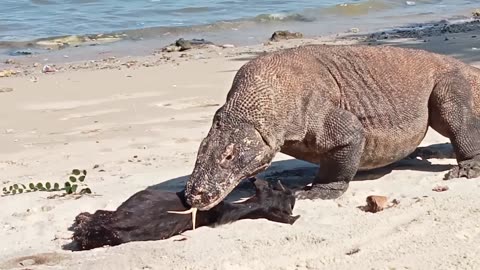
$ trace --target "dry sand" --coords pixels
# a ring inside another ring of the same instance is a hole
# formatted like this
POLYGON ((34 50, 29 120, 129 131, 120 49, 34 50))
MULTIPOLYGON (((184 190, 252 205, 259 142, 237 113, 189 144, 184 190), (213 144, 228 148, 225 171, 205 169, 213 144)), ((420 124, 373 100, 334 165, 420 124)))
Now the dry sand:
MULTIPOLYGON (((0 88, 12 88, 13 91, 0 92, 0 160, 1 186, 40 180, 63 181, 74 167, 88 170, 87 183, 97 196, 47 198, 50 194, 42 192, 0 197, 0 269, 357 269, 480 269, 480 183, 478 179, 442 181, 444 175, 455 159, 405 160, 391 170, 382 170, 362 175, 341 198, 331 201, 298 201, 293 212, 302 216, 293 226, 259 220, 245 220, 215 228, 204 227, 185 233, 187 241, 165 240, 133 243, 81 252, 73 252, 62 249, 72 235, 68 229, 77 213, 102 209, 114 209, 135 192, 151 186, 176 190, 181 188, 192 169, 200 141, 208 131, 213 113, 223 102, 236 70, 257 52, 308 43, 354 43, 355 39, 330 40, 320 39, 306 39, 278 43, 273 45, 223 49, 213 48, 182 53, 162 54, 141 58, 130 68, 120 64, 133 60, 129 58, 111 59, 78 71, 84 63, 72 64, 53 74, 30 73, 12 78, 0 78, 0 88), (364 205, 367 195, 383 195, 400 200, 400 205, 375 214, 363 212, 358 207, 364 205), (450 190, 443 192, 431 191, 436 185, 447 185, 450 190)), ((478 29, 466 33, 444 34, 423 39, 390 39, 380 41, 395 46, 417 47, 455 56, 473 65, 479 61, 480 33, 478 29)), ((268 178, 279 177, 290 186, 310 180, 316 167, 280 154, 264 176, 268 178)), ((445 143, 449 140, 430 130, 422 145, 445 143)), ((448 145, 439 149, 447 154, 448 145)))

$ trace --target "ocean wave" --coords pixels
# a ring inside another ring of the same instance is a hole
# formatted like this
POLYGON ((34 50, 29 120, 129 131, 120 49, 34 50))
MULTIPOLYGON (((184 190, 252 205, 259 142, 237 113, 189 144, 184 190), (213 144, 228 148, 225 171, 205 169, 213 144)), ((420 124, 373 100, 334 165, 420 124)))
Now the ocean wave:
POLYGON ((281 13, 277 13, 275 14, 261 14, 254 17, 254 21, 263 23, 268 22, 286 22, 290 21, 307 22, 312 22, 316 20, 316 18, 308 16, 309 15, 297 13, 289 14, 281 13))
POLYGON ((311 22, 330 16, 345 16, 349 17, 365 15, 371 13, 385 11, 397 8, 420 4, 432 4, 441 0, 419 0, 415 1, 393 0, 364 0, 366 1, 354 2, 348 2, 324 7, 308 8, 302 12, 288 13, 260 14, 253 19, 257 22, 286 22, 290 21, 311 22))
MULTIPOLYGON (((335 5, 324 9, 322 13, 330 15, 355 16, 361 15, 365 15, 369 13, 374 12, 382 11, 395 8, 396 6, 393 1, 375 0, 367 0, 367 1, 351 3, 344 3, 335 5)), ((407 3, 404 0, 403 3, 407 3)))
POLYGON ((53 1, 47 0, 31 0, 31 3, 37 5, 54 5, 55 3, 53 1))
POLYGON ((119 41, 127 38, 127 35, 119 33, 113 33, 109 34, 99 34, 77 35, 57 36, 37 39, 30 41, 0 41, 0 48, 10 48, 13 50, 9 53, 12 55, 18 55, 18 49, 28 49, 33 52, 38 51, 38 49, 44 49, 48 50, 57 49, 61 49, 65 48, 86 45, 93 45, 111 43, 119 41))
POLYGON ((211 7, 203 6, 201 7, 189 7, 181 8, 173 10, 172 11, 172 12, 179 13, 202 13, 211 11, 212 9, 211 7))

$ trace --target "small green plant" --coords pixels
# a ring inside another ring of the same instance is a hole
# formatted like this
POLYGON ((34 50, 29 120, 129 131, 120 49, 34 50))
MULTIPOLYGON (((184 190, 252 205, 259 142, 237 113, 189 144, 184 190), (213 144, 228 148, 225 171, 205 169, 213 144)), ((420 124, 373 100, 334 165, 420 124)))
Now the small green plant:
POLYGON ((41 183, 42 182, 34 183, 29 183, 28 186, 21 184, 14 184, 8 187, 4 187, 2 190, 4 196, 41 191, 51 192, 62 191, 66 194, 90 194, 92 193, 89 187, 84 182, 87 174, 87 170, 82 170, 74 169, 66 182, 62 183, 52 182, 54 183, 49 182, 41 183))

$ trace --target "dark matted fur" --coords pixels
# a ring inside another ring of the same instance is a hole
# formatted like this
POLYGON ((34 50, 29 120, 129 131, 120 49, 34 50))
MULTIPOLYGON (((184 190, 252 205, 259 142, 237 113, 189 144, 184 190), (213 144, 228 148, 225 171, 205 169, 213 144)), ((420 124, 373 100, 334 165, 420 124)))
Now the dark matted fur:
MULTIPOLYGON (((190 208, 185 202, 184 190, 176 193, 159 190, 147 189, 135 194, 113 211, 98 210, 94 214, 86 213, 81 213, 76 217, 73 227, 73 239, 77 244, 79 250, 86 250, 107 245, 113 246, 128 242, 166 239, 192 228, 191 215, 171 214, 166 211, 183 211, 190 208)), ((215 207, 207 211, 198 211, 196 221, 197 227, 204 226, 212 226, 229 223, 241 219, 257 219, 262 218, 281 223, 293 224, 300 216, 291 216, 295 202, 295 198, 292 192, 284 187, 279 183, 271 184, 264 180, 252 178, 251 182, 255 185, 256 191, 255 196, 242 203, 235 204, 226 202, 222 202, 215 207)))

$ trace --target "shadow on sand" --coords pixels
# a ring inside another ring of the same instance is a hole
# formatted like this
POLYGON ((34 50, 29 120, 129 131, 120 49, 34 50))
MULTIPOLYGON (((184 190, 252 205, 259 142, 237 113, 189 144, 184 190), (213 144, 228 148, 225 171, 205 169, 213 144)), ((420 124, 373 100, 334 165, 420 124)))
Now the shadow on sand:
MULTIPOLYGON (((452 146, 448 143, 436 144, 425 147, 419 147, 408 157, 400 161, 385 167, 368 171, 358 172, 353 181, 376 180, 396 170, 411 170, 435 172, 440 172, 449 170, 453 165, 446 165, 432 164, 426 159, 435 158, 454 158, 452 146)), ((271 166, 265 171, 257 176, 270 181, 281 180, 282 184, 294 191, 300 190, 306 185, 312 182, 318 170, 318 166, 304 161, 293 159, 288 160, 273 162, 271 166)), ((153 186, 148 187, 148 189, 158 189, 176 192, 183 189, 189 175, 174 178, 153 186)), ((249 183, 242 181, 229 195, 225 200, 236 200, 243 197, 251 196, 254 191, 249 183)))
MULTIPOLYGON (((353 181, 377 180, 395 170, 416 170, 436 172, 446 171, 451 168, 451 165, 440 165, 432 164, 426 159, 433 158, 452 158, 454 154, 450 143, 444 144, 437 144, 426 147, 419 147, 408 157, 396 163, 386 167, 369 171, 359 172, 353 181)), ((292 159, 272 163, 271 167, 257 176, 268 181, 281 180, 282 184, 294 191, 301 189, 312 181, 318 169, 318 166, 300 160, 292 159)), ((168 180, 159 184, 148 187, 146 190, 161 190, 175 193, 183 189, 186 182, 189 176, 187 175, 168 180)), ((248 180, 241 182, 227 198, 227 200, 236 200, 242 197, 248 197, 255 194, 255 187, 248 180)), ((93 225, 98 226, 103 226, 103 222, 115 224, 118 223, 119 229, 126 225, 121 222, 132 222, 132 218, 128 218, 128 216, 120 216, 127 221, 119 221, 109 216, 109 213, 101 213, 97 218, 98 222, 93 225)), ((79 243, 73 241, 62 246, 63 250, 80 251, 79 243)), ((158 222, 166 222, 167 218, 163 216, 163 219, 154 212, 153 216, 159 218, 152 218, 151 214, 149 218, 158 224, 164 224, 158 222)), ((162 199, 160 206, 166 206, 176 202, 176 200, 162 199)), ((103 239, 102 237, 98 239, 90 234, 87 238, 94 243, 103 239)), ((141 229, 140 232, 147 233, 151 232, 152 228, 141 229)), ((149 200, 148 196, 144 198, 137 196, 135 200, 145 201, 145 199, 149 200)), ((73 232, 76 226, 74 222, 68 229, 73 232)), ((133 225, 138 226, 139 223, 133 219, 133 225)), ((184 219, 188 221, 188 218, 178 217, 180 220, 184 219)), ((91 230, 95 232, 96 227, 92 227, 91 230)), ((139 207, 135 205, 134 210, 139 207)), ((157 227, 152 226, 161 232, 157 227)))

